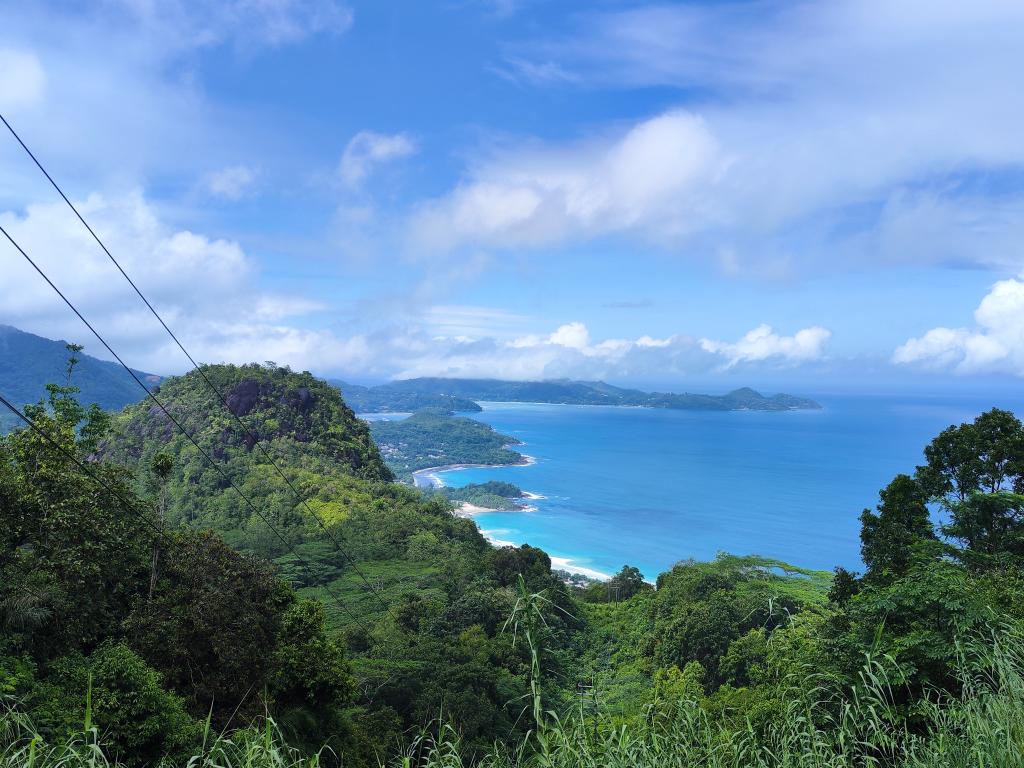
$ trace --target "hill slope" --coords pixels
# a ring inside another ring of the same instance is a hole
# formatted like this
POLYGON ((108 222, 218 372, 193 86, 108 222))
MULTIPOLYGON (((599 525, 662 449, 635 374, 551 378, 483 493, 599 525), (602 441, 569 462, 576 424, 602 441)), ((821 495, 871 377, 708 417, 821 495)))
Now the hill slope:
POLYGON ((461 721, 466 737, 482 747, 517 728, 515 715, 505 704, 524 687, 522 652, 501 629, 515 598, 511 590, 518 572, 529 566, 532 586, 566 602, 565 589, 551 573, 549 558, 537 550, 493 550, 472 521, 452 516, 450 503, 441 497, 427 499, 415 489, 392 482, 366 424, 355 417, 336 389, 307 374, 253 364, 241 367, 222 365, 203 368, 234 410, 278 462, 313 511, 331 531, 331 539, 195 373, 165 380, 158 396, 263 514, 255 514, 157 408, 143 402, 118 414, 100 451, 101 458, 122 464, 134 473, 138 492, 152 499, 158 485, 150 468, 159 452, 171 456, 171 473, 163 488, 167 525, 214 531, 234 548, 269 558, 303 596, 322 599, 329 624, 344 637, 360 692, 358 717, 378 744, 395 743, 406 730, 429 720, 442 710, 461 721))
MULTIPOLYGON (((25 332, 7 325, 0 325, 0 392, 17 406, 38 401, 46 396, 45 386, 49 383, 65 383, 68 354, 65 341, 56 341, 25 332)), ((100 360, 84 353, 79 353, 80 361, 75 367, 72 383, 80 388, 79 400, 85 404, 95 403, 106 410, 118 410, 140 399, 143 393, 131 376, 117 363, 100 360)), ((11 426, 11 414, 0 414, 0 433, 11 426)), ((158 383, 161 377, 136 371, 140 378, 147 383, 158 383)))

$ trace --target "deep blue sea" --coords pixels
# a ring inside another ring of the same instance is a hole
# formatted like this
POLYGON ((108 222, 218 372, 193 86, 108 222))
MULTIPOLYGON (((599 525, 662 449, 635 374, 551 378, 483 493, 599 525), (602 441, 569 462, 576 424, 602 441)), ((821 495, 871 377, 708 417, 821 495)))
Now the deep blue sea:
POLYGON ((637 565, 649 579, 685 558, 710 559, 719 551, 770 556, 809 568, 860 567, 858 516, 863 508, 877 504, 879 490, 898 472, 912 473, 928 441, 944 427, 971 419, 994 405, 1024 413, 1024 397, 1014 403, 1000 398, 819 397, 823 411, 763 412, 705 412, 595 406, 483 403, 484 412, 472 416, 525 443, 517 449, 537 460, 533 465, 455 470, 439 473, 446 486, 493 480, 506 480, 544 497, 531 502, 536 511, 484 514, 474 518, 491 539, 537 546, 575 566, 612 574, 625 564, 637 565))

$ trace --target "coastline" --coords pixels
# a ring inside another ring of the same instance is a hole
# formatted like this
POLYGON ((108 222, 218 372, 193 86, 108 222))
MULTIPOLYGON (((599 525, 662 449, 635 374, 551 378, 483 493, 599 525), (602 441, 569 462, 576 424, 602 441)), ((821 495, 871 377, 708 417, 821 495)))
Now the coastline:
MULTIPOLYGON (((611 579, 611 575, 597 570, 574 564, 572 558, 554 556, 548 553, 553 570, 562 570, 572 574, 582 575, 600 581, 607 581, 611 579)), ((496 547, 514 547, 519 546, 516 542, 495 537, 494 532, 481 529, 482 533, 489 543, 496 547)))
MULTIPOLYGON (((491 468, 513 466, 527 466, 535 464, 537 460, 533 457, 522 453, 522 458, 518 461, 507 464, 479 464, 469 463, 444 465, 417 470, 412 473, 414 487, 421 488, 440 488, 445 486, 444 482, 438 473, 457 470, 476 468, 491 468)), ((544 498, 539 496, 528 496, 528 498, 544 498)))
MULTIPOLYGON (((454 464, 425 468, 412 473, 414 488, 440 488, 445 487, 444 479, 439 476, 441 472, 475 468, 486 468, 512 466, 528 466, 537 463, 537 458, 524 454, 521 461, 510 464, 493 465, 489 464, 454 464)), ((602 581, 610 580, 611 575, 598 570, 575 564, 572 558, 556 556, 549 554, 553 570, 560 570, 602 581)), ((537 507, 532 505, 516 510, 501 510, 482 507, 462 501, 452 515, 468 519, 473 519, 480 514, 531 512, 536 511, 537 507)), ((496 537, 493 531, 482 529, 477 521, 480 532, 489 543, 496 547, 519 546, 516 542, 496 537)), ((524 490, 524 498, 531 501, 545 499, 544 495, 524 490)))

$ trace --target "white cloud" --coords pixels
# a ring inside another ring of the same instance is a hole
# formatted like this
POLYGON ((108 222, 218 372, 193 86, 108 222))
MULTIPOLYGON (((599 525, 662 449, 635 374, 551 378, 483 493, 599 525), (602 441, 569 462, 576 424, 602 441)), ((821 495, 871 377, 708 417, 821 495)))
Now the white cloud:
POLYGON ((897 364, 914 365, 937 370, 951 370, 961 374, 1005 373, 1024 377, 1024 277, 1017 279, 1008 279, 997 282, 983 299, 974 314, 976 325, 972 328, 933 328, 918 338, 912 338, 895 350, 892 359, 897 364))
MULTIPOLYGON (((828 332, 811 328, 783 338, 759 328, 734 344, 684 336, 593 339, 584 322, 567 322, 548 333, 524 334, 533 319, 516 313, 481 306, 435 305, 420 311, 375 314, 365 326, 327 330, 314 316, 331 308, 309 297, 268 292, 259 287, 259 270, 238 243, 168 226, 140 193, 114 198, 94 195, 76 204, 197 360, 239 362, 270 360, 323 373, 391 377, 425 375, 518 378, 611 378, 684 376, 744 366, 806 363, 819 357, 828 332)), ((67 208, 57 203, 31 206, 25 212, 0 212, 0 222, 134 368, 166 374, 186 370, 187 362, 67 208)), ((0 321, 49 337, 82 341, 90 354, 107 356, 98 343, 12 248, 0 246, 0 321)))
POLYGON ((203 180, 203 185, 208 194, 215 197, 233 201, 241 199, 252 187, 256 181, 258 173, 247 165, 235 165, 207 174, 203 180))
MULTIPOLYGON (((264 292, 257 287, 258 270, 237 243, 167 226, 140 193, 114 198, 95 195, 75 204, 197 360, 241 362, 270 359, 300 367, 318 367, 322 369, 372 367, 374 354, 363 334, 341 337, 327 331, 301 327, 302 319, 325 308, 309 298, 264 292)), ((63 202, 29 207, 24 213, 0 212, 0 223, 133 367, 159 373, 177 373, 189 367, 186 360, 63 202)), ((49 337, 72 339, 86 344, 88 353, 107 358, 106 352, 48 286, 6 241, 0 244, 0 321, 49 337)))
POLYGON ((727 161, 702 118, 678 109, 642 122, 613 137, 566 146, 518 151, 495 158, 472 171, 470 177, 444 198, 425 205, 413 220, 413 236, 415 244, 440 250, 473 243, 491 246, 533 245, 575 237, 589 237, 631 230, 660 239, 676 237, 709 215, 699 191, 713 183, 727 161))
POLYGON ((492 336, 447 338, 434 338, 414 351, 408 345, 398 361, 397 377, 428 376, 476 376, 512 379, 579 378, 604 378, 617 379, 683 377, 743 368, 786 367, 814 362, 822 358, 829 332, 819 328, 804 329, 791 337, 779 337, 765 327, 753 330, 737 343, 697 339, 680 333, 661 340, 645 335, 635 339, 606 339, 595 342, 583 322, 566 323, 549 334, 532 334, 504 340, 492 336))
POLYGON ((590 345, 590 338, 588 330, 585 325, 579 322, 573 322, 561 326, 548 337, 548 344, 563 346, 572 349, 584 350, 590 345))
POLYGON ((510 249, 579 241, 619 233, 717 263, 730 274, 780 275, 863 265, 865 261, 1022 266, 1017 244, 1024 229, 1023 146, 1016 127, 1024 122, 1024 101, 1006 96, 1018 92, 1024 54, 1016 33, 1024 24, 1024 4, 997 0, 945 4, 859 0, 796 4, 770 0, 754 8, 733 4, 667 4, 587 11, 569 16, 567 29, 529 38, 506 51, 522 82, 593 89, 676 88, 687 109, 637 121, 616 138, 538 146, 534 139, 470 165, 460 183, 414 216, 415 245, 447 248, 471 245, 510 249), (608 160, 622 144, 625 173, 612 171, 608 160))
POLYGON ((338 171, 343 181, 350 186, 359 186, 368 176, 377 165, 410 156, 416 152, 416 144, 409 136, 403 133, 389 135, 368 131, 360 131, 348 142, 341 159, 338 171))
POLYGON ((830 330, 817 326, 803 329, 792 336, 778 336, 769 325, 763 324, 745 334, 738 342, 730 343, 701 338, 700 344, 702 348, 709 352, 723 356, 727 359, 726 367, 733 367, 742 362, 754 362, 775 359, 793 363, 805 362, 820 359, 824 354, 824 348, 831 336, 830 330))
POLYGON ((33 53, 6 48, 0 48, 0 109, 7 110, 34 104, 40 101, 44 93, 46 85, 46 74, 37 56, 33 53))

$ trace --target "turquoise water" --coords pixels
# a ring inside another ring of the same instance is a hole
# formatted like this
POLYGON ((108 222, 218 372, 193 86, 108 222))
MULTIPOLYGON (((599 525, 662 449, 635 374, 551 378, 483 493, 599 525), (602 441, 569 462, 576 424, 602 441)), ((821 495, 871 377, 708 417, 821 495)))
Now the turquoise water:
POLYGON ((524 442, 519 450, 537 460, 530 466, 461 469, 439 473, 446 485, 456 486, 493 479, 506 480, 545 497, 531 502, 537 511, 484 514, 475 518, 483 531, 494 539, 538 546, 573 565, 611 574, 627 563, 638 566, 649 579, 684 558, 708 559, 720 551, 771 556, 810 568, 860 567, 858 515, 865 506, 875 506, 878 492, 897 472, 912 472, 927 442, 944 427, 968 420, 994 405, 1024 413, 1024 400, 951 398, 836 397, 819 399, 825 407, 822 411, 764 412, 702 412, 592 406, 484 403, 484 412, 471 415, 524 442))

